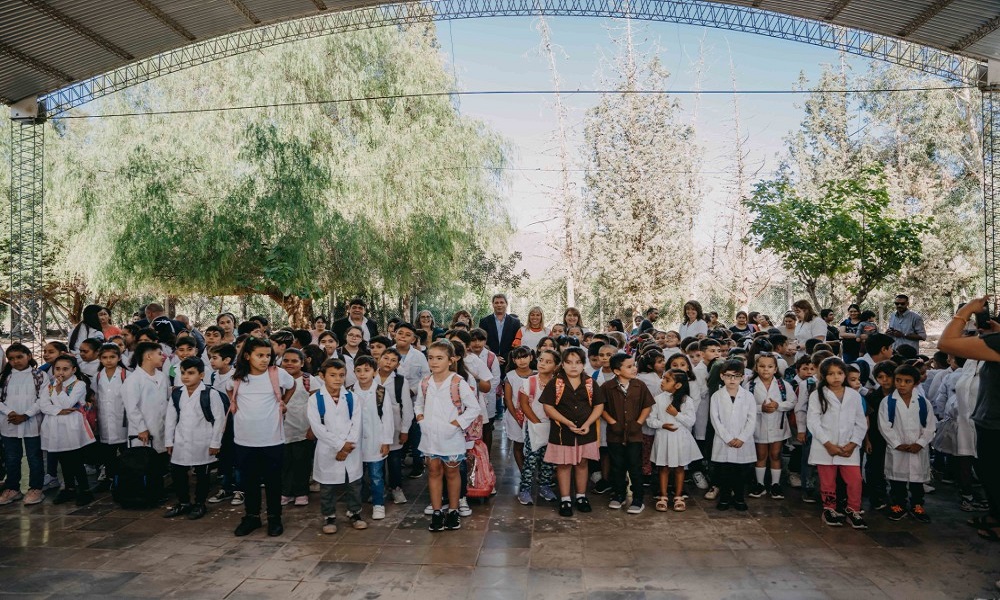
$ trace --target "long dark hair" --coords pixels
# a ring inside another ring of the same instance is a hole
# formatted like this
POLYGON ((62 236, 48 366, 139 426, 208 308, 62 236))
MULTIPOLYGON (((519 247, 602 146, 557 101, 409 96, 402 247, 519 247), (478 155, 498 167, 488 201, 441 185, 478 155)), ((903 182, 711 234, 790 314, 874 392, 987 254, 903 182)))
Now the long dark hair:
POLYGON ((641 354, 638 363, 638 373, 651 373, 655 372, 655 365, 658 359, 663 359, 664 356, 660 350, 649 350, 641 354))
POLYGON ((688 307, 694 308, 696 312, 695 321, 701 320, 705 320, 703 308, 699 301, 693 300, 689 300, 682 306, 682 323, 687 324, 694 323, 688 321, 686 313, 688 307))
MULTIPOLYGON (((690 382, 697 380, 697 375, 693 370, 693 366, 688 356, 685 353, 681 352, 672 355, 666 359, 668 367, 675 359, 681 358, 685 361, 688 368, 687 371, 687 381, 690 382)), ((679 369, 673 368, 669 370, 681 370, 679 369)))
POLYGON ((250 337, 244 342, 234 368, 234 379, 247 381, 250 373, 250 366, 249 357, 255 349, 265 347, 271 350, 271 354, 268 366, 272 366, 274 362, 275 358, 272 346, 270 340, 266 338, 250 337))
POLYGON ((84 374, 80 368, 78 360, 73 356, 69 354, 62 354, 53 361, 53 366, 60 361, 66 361, 70 362, 74 372, 75 377, 82 382, 83 382, 86 388, 86 392, 85 397, 88 402, 91 401, 92 393, 90 378, 85 374, 84 374))
MULTIPOLYGON (((515 359, 522 358, 534 358, 534 352, 529 348, 525 346, 517 346, 510 351, 508 355, 507 365, 504 372, 516 371, 515 359)), ((532 365, 528 368, 534 368, 532 365)))
POLYGON ((96 331, 101 332, 102 328, 98 314, 105 309, 99 305, 93 304, 86 306, 83 310, 81 320, 71 333, 68 343, 69 348, 74 348, 79 337, 84 326, 96 331))
POLYGON ((831 368, 836 367, 840 369, 845 375, 845 386, 846 388, 847 365, 843 360, 836 356, 832 356, 823 360, 819 367, 819 373, 820 377, 818 377, 816 390, 820 404, 821 411, 824 415, 828 407, 828 403, 825 397, 824 390, 827 386, 826 378, 831 368))
POLYGON ((681 406, 684 402, 686 398, 690 396, 690 388, 688 374, 680 369, 670 369, 665 374, 669 374, 676 383, 680 383, 681 387, 673 392, 671 399, 671 404, 676 410, 680 410, 681 406))
MULTIPOLYGON (((9 358, 12 353, 22 353, 28 356, 29 360, 29 365, 32 369, 37 368, 37 363, 28 347, 22 343, 16 342, 7 347, 5 354, 9 358)), ((5 387, 13 369, 11 364, 8 360, 0 373, 0 389, 5 387)))
MULTIPOLYGON (((456 339, 449 342, 453 349, 453 356, 459 359, 454 364, 455 372, 465 380, 468 381, 469 377, 469 374, 464 363, 464 358, 466 354, 466 348, 464 344, 461 340, 456 339)), ((438 345, 439 340, 433 343, 433 347, 440 348, 444 346, 438 345)))
POLYGON ((313 375, 317 375, 323 362, 327 359, 325 352, 322 348, 314 344, 308 344, 302 349, 307 359, 304 362, 303 370, 313 375))

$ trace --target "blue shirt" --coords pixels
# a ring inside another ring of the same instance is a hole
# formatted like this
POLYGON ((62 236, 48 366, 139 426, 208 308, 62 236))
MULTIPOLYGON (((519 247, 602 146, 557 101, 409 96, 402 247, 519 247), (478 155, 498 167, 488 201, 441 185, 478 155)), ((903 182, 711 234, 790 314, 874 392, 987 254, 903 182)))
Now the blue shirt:
MULTIPOLYGON (((907 310, 900 315, 897 311, 891 314, 889 321, 889 328, 897 330, 907 335, 918 334, 922 339, 926 339, 926 333, 922 316, 911 310, 907 310)), ((903 337, 895 338, 893 347, 897 348, 904 345, 919 349, 919 340, 908 339, 903 337)))

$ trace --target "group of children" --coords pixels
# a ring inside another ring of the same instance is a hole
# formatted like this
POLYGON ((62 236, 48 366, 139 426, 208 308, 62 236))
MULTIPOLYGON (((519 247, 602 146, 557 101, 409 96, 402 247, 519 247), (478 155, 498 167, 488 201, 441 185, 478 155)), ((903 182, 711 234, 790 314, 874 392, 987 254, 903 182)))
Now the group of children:
POLYGON ((263 526, 262 509, 266 509, 268 535, 282 534, 282 506, 308 506, 311 484, 318 484, 323 533, 337 532, 336 498, 342 495, 350 527, 366 529, 362 501, 371 501, 371 519, 384 519, 386 499, 405 504, 401 468, 407 453, 414 458, 412 477, 428 474, 430 531, 455 530, 469 513, 470 469, 467 456, 488 462, 494 423, 502 421, 520 474, 517 497, 522 504, 557 500, 560 516, 593 511, 587 492, 610 493, 609 508, 637 515, 645 509, 645 487, 655 488, 655 510, 685 512, 689 480, 722 510, 747 511, 746 497, 783 499, 783 481, 802 488, 803 500, 815 502, 817 483, 826 525, 865 528, 862 487, 876 510, 886 508, 888 518, 930 521, 922 498, 931 473, 930 444, 945 446, 955 455, 965 511, 983 509, 971 492, 971 460, 965 461, 968 433, 960 422, 976 371, 954 356, 950 368, 924 372, 921 360, 893 354, 893 338, 872 332, 860 357, 848 364, 819 339, 789 355, 786 335, 746 325, 746 315, 729 331, 689 329, 693 336, 650 328, 629 338, 621 331, 586 333, 578 319, 554 332, 543 326, 539 308, 534 323, 506 358, 486 349, 486 334, 458 316, 437 341, 408 323, 395 320, 387 337, 357 326, 347 327, 344 347, 333 331, 281 330, 270 333, 265 319, 240 323, 227 312, 199 338, 161 321, 152 328, 125 327, 120 336, 84 338, 73 352, 59 341, 46 344, 40 368, 26 345, 10 344, 0 379, 0 424, 7 476, 0 504, 43 502, 45 481, 60 465, 64 484, 53 502, 86 505, 114 483, 119 456, 134 444, 155 449, 154 478, 169 475, 177 501, 164 516, 201 519, 210 504, 229 500, 246 511, 234 534, 244 536, 263 526), (20 476, 23 457, 29 465, 28 491, 22 495, 20 476), (87 464, 99 468, 97 489, 89 488, 87 464), (210 470, 217 470, 221 489, 209 497, 210 470), (935 438, 939 415, 946 420, 935 438))

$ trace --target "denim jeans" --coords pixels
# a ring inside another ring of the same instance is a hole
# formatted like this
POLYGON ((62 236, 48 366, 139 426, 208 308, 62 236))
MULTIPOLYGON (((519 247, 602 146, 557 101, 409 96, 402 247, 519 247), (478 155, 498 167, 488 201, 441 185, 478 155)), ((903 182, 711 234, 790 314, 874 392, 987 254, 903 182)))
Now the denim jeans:
POLYGON ((5 489, 20 491, 22 457, 26 455, 29 469, 29 489, 42 489, 44 478, 44 464, 39 436, 21 438, 4 436, 2 439, 7 477, 5 489))
POLYGON ((800 473, 802 490, 804 496, 807 492, 812 494, 816 487, 813 484, 815 478, 816 472, 815 466, 809 464, 810 453, 812 438, 812 434, 807 434, 805 442, 802 444, 801 463, 800 473))
POLYGON ((369 483, 372 502, 373 506, 384 506, 385 502, 385 471, 386 459, 374 462, 364 462, 365 472, 365 476, 369 483))

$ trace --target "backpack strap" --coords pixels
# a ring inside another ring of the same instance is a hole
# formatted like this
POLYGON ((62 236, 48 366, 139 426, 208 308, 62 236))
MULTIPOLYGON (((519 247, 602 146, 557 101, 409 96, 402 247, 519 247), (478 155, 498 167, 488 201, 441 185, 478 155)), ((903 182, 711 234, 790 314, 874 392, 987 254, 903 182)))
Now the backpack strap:
POLYGON ((126 378, 126 372, 124 368, 119 367, 120 371, 120 376, 122 383, 124 383, 126 378))
POLYGON ((927 424, 928 408, 926 399, 922 396, 918 396, 918 408, 919 420, 922 428, 925 428, 927 424))
POLYGON ((421 391, 426 403, 426 399, 429 385, 430 375, 421 380, 420 385, 421 391))
POLYGON ((396 397, 397 404, 402 408, 403 404, 403 388, 405 383, 405 379, 402 375, 396 374, 394 376, 394 389, 396 397))
POLYGON ((180 418, 180 400, 182 393, 182 387, 178 386, 172 389, 171 394, 171 399, 173 404, 176 411, 178 422, 180 418))
POLYGON ((561 399, 564 393, 566 385, 565 381, 561 378, 557 376, 555 386, 555 401, 553 405, 558 406, 561 399))
POLYGON ((894 427, 894 423, 896 414, 896 402, 897 402, 894 392, 886 399, 887 407, 887 416, 890 423, 890 428, 894 427))
POLYGON ((215 419, 211 409, 211 396, 212 388, 206 387, 201 391, 200 398, 200 403, 202 412, 205 419, 210 424, 214 425, 215 419))
POLYGON ((538 377, 537 375, 533 375, 528 378, 529 386, 529 393, 530 397, 529 400, 534 402, 537 389, 538 377))
POLYGON ((320 417, 321 424, 325 424, 325 414, 326 412, 325 399, 321 390, 318 390, 316 394, 317 409, 320 417))
POLYGON ((591 377, 591 378, 595 383, 597 382, 601 372, 601 369, 596 369, 598 370, 595 370, 591 377))
POLYGON ((380 419, 383 417, 383 407, 385 395, 385 387, 379 384, 376 388, 376 402, 377 412, 380 419))
MULTIPOLYGON (((918 414, 921 427, 926 427, 928 414, 928 404, 926 400, 923 396, 917 396, 918 406, 918 414)), ((890 423, 890 427, 894 426, 896 414, 896 404, 897 400, 894 393, 886 399, 887 405, 887 415, 890 423)))
POLYGON ((461 381, 460 375, 453 375, 450 384, 450 391, 451 399, 459 415, 464 414, 465 408, 461 399, 459 386, 461 381))
POLYGON ((353 413, 354 401, 352 391, 348 389, 345 397, 349 414, 349 418, 353 418, 353 413))
POLYGON ((488 351, 486 362, 488 367, 491 371, 496 359, 496 355, 492 351, 488 351))
POLYGON ((591 380, 584 380, 585 389, 586 389, 588 397, 588 404, 593 407, 593 402, 594 386, 595 382, 591 380))
POLYGON ((282 403, 282 395, 278 370, 279 367, 271 366, 268 369, 268 375, 276 398, 277 402, 282 403))

